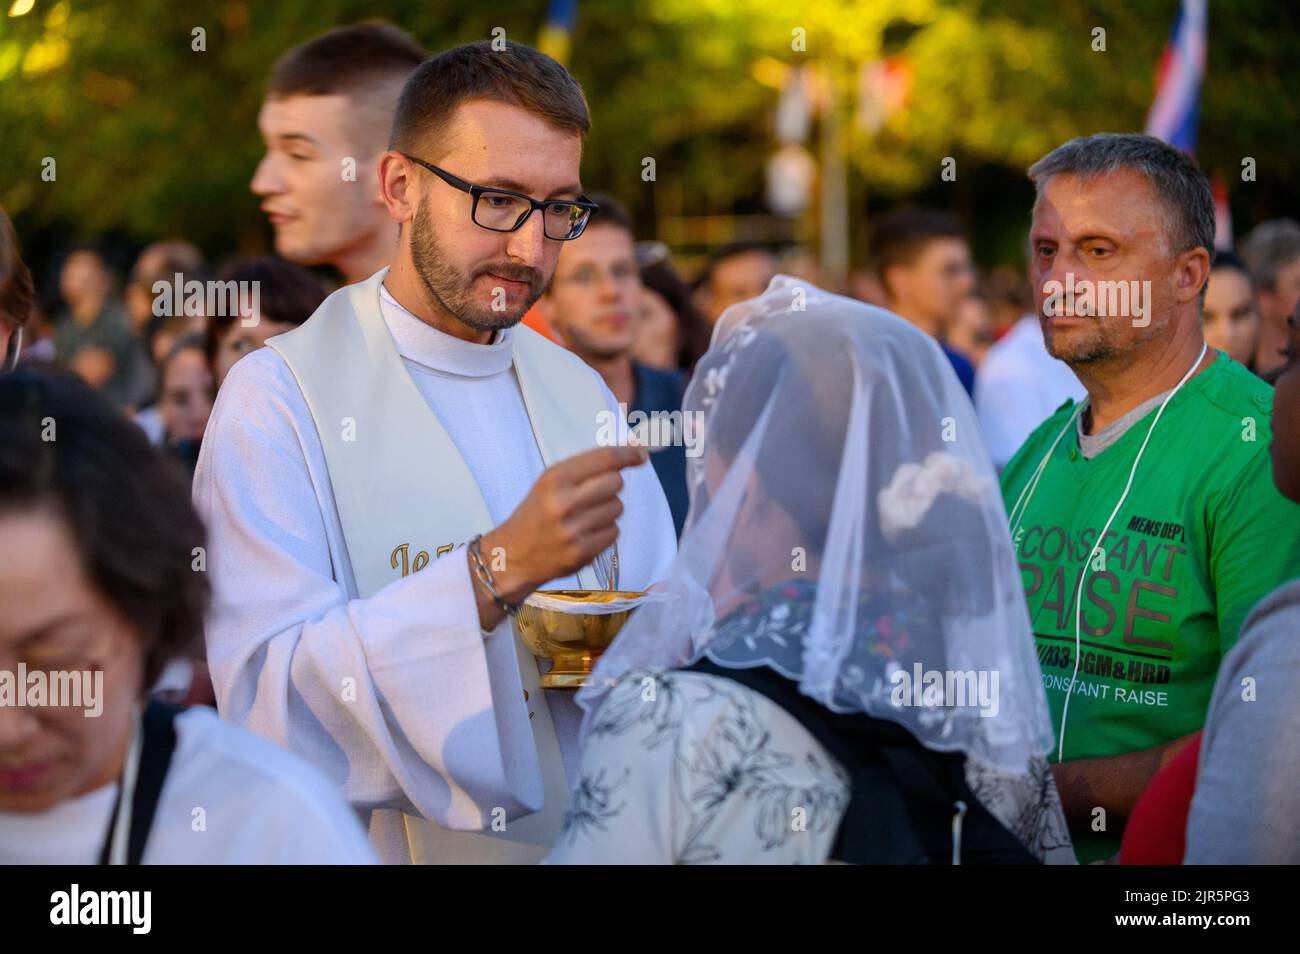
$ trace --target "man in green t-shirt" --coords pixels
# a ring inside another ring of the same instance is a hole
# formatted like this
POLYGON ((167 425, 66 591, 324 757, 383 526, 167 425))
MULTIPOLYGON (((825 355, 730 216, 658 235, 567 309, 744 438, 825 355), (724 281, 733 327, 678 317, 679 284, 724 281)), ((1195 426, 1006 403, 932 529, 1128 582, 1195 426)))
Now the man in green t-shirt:
POLYGON ((1089 394, 1081 403, 1068 402, 1031 434, 1001 476, 1057 741, 1055 775, 1081 862, 1110 857, 1117 850, 1124 823, 1147 781, 1201 728, 1219 665, 1253 603, 1300 572, 1300 507, 1279 495, 1270 478, 1272 389, 1203 341, 1200 312, 1213 249, 1214 209, 1208 181, 1188 156, 1149 136, 1104 134, 1070 141, 1041 159, 1028 171, 1037 188, 1031 232, 1031 270, 1047 349, 1070 366, 1089 394))

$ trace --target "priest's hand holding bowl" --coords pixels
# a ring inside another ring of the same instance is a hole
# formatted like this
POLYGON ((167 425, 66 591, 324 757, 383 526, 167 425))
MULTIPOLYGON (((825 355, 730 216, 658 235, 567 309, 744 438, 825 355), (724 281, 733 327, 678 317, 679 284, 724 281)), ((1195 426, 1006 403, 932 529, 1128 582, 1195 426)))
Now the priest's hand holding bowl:
MULTIPOLYGON (((617 518, 624 512, 619 493, 624 486, 620 470, 648 462, 648 450, 635 446, 599 447, 561 461, 545 470, 521 503, 506 521, 482 537, 480 548, 484 560, 493 564, 492 578, 504 603, 519 604, 546 582, 567 576, 591 564, 596 557, 614 544, 618 536, 617 518)), ((506 615, 475 573, 470 562, 481 627, 486 631, 494 629, 506 615)))

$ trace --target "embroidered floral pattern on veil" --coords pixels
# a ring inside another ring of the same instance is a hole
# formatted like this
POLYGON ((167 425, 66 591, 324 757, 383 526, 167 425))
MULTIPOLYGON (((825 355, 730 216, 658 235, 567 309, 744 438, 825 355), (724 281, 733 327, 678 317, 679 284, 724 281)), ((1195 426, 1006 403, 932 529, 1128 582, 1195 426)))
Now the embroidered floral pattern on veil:
MULTIPOLYGON (((776 648, 765 654, 777 660, 799 646, 811 623, 817 589, 814 581, 793 580, 766 590, 731 612, 718 626, 708 645, 707 654, 721 664, 729 648, 743 646, 750 658, 757 660, 764 655, 767 643, 776 648)), ((889 663, 906 659, 914 643, 914 634, 921 628, 936 625, 920 598, 909 598, 896 589, 881 595, 864 588, 860 591, 857 610, 858 628, 857 642, 868 656, 879 658, 882 676, 889 663)), ((845 674, 847 684, 856 685, 869 677, 859 666, 849 666, 845 674)))

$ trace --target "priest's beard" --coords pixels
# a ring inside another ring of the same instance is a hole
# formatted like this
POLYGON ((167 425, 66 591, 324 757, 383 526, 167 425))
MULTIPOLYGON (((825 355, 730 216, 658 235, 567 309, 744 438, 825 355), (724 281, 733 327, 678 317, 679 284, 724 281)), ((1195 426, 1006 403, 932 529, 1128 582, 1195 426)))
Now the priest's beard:
POLYGON ((411 251, 414 267, 426 289, 445 311, 467 326, 478 331, 493 331, 513 327, 540 296, 546 285, 546 279, 538 269, 505 261, 481 266, 465 275, 451 263, 437 240, 429 218, 427 206, 421 203, 412 222, 411 251), (474 300, 473 285, 478 276, 491 273, 504 278, 528 283, 529 290, 522 305, 514 309, 493 310, 490 303, 483 305, 474 300))

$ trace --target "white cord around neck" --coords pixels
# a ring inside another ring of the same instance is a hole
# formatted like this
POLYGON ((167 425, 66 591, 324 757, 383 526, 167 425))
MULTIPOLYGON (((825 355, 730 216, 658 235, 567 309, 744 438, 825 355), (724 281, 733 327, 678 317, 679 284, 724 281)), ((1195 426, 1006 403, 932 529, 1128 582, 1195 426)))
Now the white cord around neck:
MULTIPOLYGON (((1124 503, 1133 484, 1139 463, 1165 408, 1197 370, 1207 353, 1208 347, 1204 342, 1197 358, 1161 404, 1151 424, 1131 467, 1125 487, 1109 518, 1098 535, 1081 571, 1074 599, 1076 610, 1076 638, 1074 668, 1063 706, 1058 742, 1057 762, 1063 761, 1063 747, 1069 704, 1077 679, 1081 658, 1081 596, 1088 577, 1088 571, 1101 551, 1101 543, 1124 503)), ((1021 522, 1048 462, 1060 442, 1084 407, 1082 401, 1076 408, 1038 465, 1031 479, 1022 491, 1012 511, 1010 521, 1014 547, 1019 551, 1020 542, 1018 538, 1021 522)))

